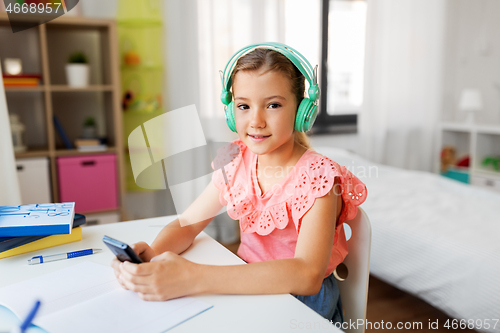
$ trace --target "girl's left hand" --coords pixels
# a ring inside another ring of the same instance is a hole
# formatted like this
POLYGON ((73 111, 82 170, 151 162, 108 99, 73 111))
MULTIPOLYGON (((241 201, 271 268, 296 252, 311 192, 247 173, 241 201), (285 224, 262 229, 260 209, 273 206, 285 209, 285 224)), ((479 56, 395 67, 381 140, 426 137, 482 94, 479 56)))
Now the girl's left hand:
POLYGON ((196 264, 187 260, 180 256, 172 252, 167 251, 151 259, 149 263, 136 264, 129 262, 124 262, 119 265, 120 273, 119 282, 128 289, 137 292, 143 300, 154 301, 163 301, 197 293, 196 264))

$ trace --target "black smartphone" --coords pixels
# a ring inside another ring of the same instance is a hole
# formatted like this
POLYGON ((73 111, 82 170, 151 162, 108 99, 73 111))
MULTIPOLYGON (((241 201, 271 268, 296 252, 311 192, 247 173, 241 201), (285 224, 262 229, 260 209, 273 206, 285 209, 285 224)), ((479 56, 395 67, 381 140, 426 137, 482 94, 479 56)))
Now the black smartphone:
POLYGON ((112 238, 105 235, 102 240, 121 262, 128 261, 138 264, 143 262, 140 257, 136 254, 132 248, 127 244, 112 238))

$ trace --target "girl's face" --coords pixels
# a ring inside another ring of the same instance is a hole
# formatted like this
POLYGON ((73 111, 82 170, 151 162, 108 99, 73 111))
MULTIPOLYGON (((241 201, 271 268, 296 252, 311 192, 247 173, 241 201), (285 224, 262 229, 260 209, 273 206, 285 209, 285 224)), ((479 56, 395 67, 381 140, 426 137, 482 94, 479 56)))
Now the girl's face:
POLYGON ((233 88, 236 129, 241 140, 254 154, 261 155, 279 151, 279 148, 287 144, 293 144, 294 136, 293 131, 297 106, 296 98, 292 92, 290 81, 284 74, 274 71, 269 71, 264 74, 262 70, 252 71, 247 70, 237 72, 233 81, 233 88))

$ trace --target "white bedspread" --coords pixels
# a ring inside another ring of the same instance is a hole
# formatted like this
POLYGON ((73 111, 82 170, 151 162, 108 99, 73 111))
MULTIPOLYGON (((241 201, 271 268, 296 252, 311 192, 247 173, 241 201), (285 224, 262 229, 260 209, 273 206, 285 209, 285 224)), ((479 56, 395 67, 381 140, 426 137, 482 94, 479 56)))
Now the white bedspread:
POLYGON ((370 270, 372 274, 401 289, 418 296, 453 317, 466 320, 473 319, 477 324, 481 323, 484 328, 475 327, 477 331, 500 332, 500 194, 484 189, 457 182, 432 173, 405 170, 376 164, 344 150, 321 146, 317 151, 345 166, 366 184, 368 191, 367 201, 362 205, 372 223, 372 244, 370 270), (485 319, 489 319, 490 326, 497 325, 484 330, 485 319))

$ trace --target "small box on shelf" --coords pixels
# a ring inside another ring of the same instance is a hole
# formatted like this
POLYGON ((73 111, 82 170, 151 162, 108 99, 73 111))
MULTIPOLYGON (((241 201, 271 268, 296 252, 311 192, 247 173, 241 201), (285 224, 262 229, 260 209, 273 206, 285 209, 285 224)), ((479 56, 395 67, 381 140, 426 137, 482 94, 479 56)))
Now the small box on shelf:
POLYGON ((103 154, 101 155, 69 156, 57 158, 60 198, 61 201, 75 202, 75 208, 78 213, 85 213, 91 211, 96 211, 114 209, 118 208, 118 193, 116 167, 116 156, 113 154, 103 154))

